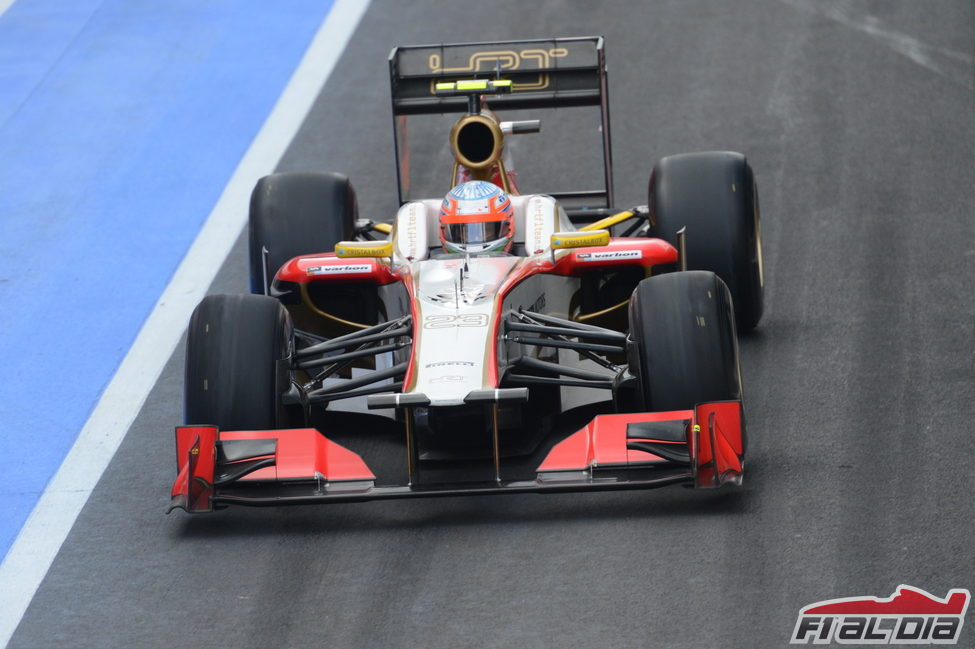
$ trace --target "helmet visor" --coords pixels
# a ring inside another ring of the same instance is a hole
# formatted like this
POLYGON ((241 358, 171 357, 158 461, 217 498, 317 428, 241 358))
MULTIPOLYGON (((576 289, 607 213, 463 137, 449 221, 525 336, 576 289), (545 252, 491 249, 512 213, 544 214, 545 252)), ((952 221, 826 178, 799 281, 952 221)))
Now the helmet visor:
POLYGON ((483 244, 496 241, 508 236, 510 229, 508 220, 499 220, 483 222, 443 224, 443 234, 446 241, 457 244, 483 244))

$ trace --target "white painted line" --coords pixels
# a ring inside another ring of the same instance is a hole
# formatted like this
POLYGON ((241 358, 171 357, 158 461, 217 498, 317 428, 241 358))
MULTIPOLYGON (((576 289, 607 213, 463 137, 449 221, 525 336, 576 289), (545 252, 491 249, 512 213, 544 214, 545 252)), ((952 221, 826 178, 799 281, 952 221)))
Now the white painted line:
POLYGON ((0 0, 0 16, 13 4, 15 0, 0 0))
POLYGON ((204 295, 246 223, 250 192, 258 179, 274 170, 324 85, 369 4, 369 0, 336 0, 260 132, 242 159, 202 229, 156 305, 55 476, 45 490, 0 567, 0 647, 6 647, 36 591, 95 486, 111 460, 180 339, 193 309, 204 295))

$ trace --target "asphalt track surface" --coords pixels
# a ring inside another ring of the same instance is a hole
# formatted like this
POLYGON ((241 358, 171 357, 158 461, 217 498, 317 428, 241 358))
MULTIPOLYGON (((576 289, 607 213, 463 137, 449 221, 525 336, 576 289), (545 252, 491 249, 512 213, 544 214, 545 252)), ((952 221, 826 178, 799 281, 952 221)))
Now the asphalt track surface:
MULTIPOLYGON (((383 217, 396 208, 385 57, 394 44, 601 33, 607 37, 618 205, 643 203, 647 173, 656 157, 682 151, 731 148, 748 154, 761 186, 768 308, 759 331, 741 340, 750 432, 749 469, 743 489, 715 493, 683 489, 575 495, 459 498, 268 510, 231 509, 207 517, 163 516, 174 471, 171 427, 181 419, 182 348, 177 350, 60 552, 9 647, 548 647, 562 645, 621 647, 773 647, 786 645, 800 607, 826 598, 889 594, 903 582, 942 596, 951 588, 975 588, 975 512, 970 477, 975 456, 973 354, 975 239, 973 64, 975 20, 970 2, 630 2, 468 3, 374 1, 280 168, 346 170, 358 188, 362 215, 383 217)), ((213 292, 246 291, 246 250, 240 241, 212 287, 213 292)), ((572 156, 573 139, 566 136, 555 156, 572 156)), ((959 646, 975 645, 971 618, 959 646)))

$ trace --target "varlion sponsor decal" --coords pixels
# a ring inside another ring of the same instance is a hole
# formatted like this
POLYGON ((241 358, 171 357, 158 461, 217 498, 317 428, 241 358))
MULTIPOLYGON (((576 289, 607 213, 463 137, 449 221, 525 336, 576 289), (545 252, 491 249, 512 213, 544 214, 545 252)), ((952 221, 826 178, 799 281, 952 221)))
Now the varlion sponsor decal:
POLYGON ((429 363, 424 366, 426 368, 430 368, 448 366, 468 366, 472 367, 475 366, 475 362, 469 361, 440 361, 438 362, 429 363))
POLYGON ((589 253, 576 253, 576 259, 581 262, 595 262, 611 260, 634 259, 638 259, 642 258, 642 252, 639 250, 621 250, 619 251, 605 251, 589 253))
POLYGON ((890 597, 880 598, 870 596, 834 599, 814 603, 800 610, 790 641, 793 644, 949 644, 956 644, 959 639, 970 598, 970 591, 966 589, 951 589, 944 598, 939 598, 923 590, 907 585, 900 585, 890 597))
POLYGON ((345 265, 314 266, 306 268, 306 274, 311 275, 353 274, 371 273, 373 268, 371 264, 347 264, 345 265))

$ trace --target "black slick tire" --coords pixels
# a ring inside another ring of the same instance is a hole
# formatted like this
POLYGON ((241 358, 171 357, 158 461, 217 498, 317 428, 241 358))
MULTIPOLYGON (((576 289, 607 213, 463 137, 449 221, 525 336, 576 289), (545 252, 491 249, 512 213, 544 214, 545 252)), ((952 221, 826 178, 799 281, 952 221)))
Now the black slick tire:
POLYGON ((293 330, 290 317, 285 308, 274 298, 245 294, 243 295, 208 295, 193 312, 188 330, 185 370, 185 424, 190 425, 216 425, 222 430, 267 430, 288 426, 290 412, 282 403, 281 396, 291 388, 290 356, 293 345, 293 330))
POLYGON ((759 323, 763 310, 763 277, 758 193, 752 170, 745 157, 741 153, 712 151, 682 154, 662 158, 654 167, 649 181, 650 236, 664 239, 676 246, 678 229, 686 228, 687 270, 706 270, 716 273, 729 288, 734 302, 738 332, 750 331, 759 323))
POLYGON ((251 293, 264 293, 265 272, 262 251, 265 247, 268 252, 268 283, 282 265, 294 257, 301 255, 332 251, 339 241, 350 240, 354 237, 357 205, 355 192, 348 178, 336 173, 302 172, 275 173, 260 179, 252 192, 249 215, 249 267, 251 293))
POLYGON ((642 280, 632 294, 629 310, 630 329, 627 345, 629 372, 637 377, 645 411, 654 412, 691 409, 699 403, 740 399, 742 395, 736 334, 730 293, 723 281, 716 275, 707 271, 685 271, 665 274, 642 280))

